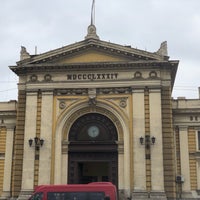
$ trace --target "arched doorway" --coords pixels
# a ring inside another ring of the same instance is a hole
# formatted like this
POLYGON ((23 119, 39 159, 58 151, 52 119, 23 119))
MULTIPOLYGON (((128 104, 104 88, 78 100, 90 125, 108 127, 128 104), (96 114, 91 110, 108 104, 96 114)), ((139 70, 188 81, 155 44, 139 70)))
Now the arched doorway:
POLYGON ((68 183, 88 183, 94 181, 109 181, 113 183, 117 186, 118 184, 118 148, 116 142, 118 139, 116 127, 110 119, 104 115, 97 113, 88 113, 78 118, 74 123, 70 129, 69 136, 70 145, 69 143, 68 162, 68 183))

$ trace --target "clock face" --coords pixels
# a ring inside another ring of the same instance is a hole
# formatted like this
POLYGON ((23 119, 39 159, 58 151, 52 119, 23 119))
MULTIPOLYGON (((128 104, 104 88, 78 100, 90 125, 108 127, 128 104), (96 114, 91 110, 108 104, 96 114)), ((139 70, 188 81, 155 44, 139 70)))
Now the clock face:
POLYGON ((93 138, 97 137, 99 134, 99 128, 96 126, 90 126, 88 129, 88 135, 93 138))

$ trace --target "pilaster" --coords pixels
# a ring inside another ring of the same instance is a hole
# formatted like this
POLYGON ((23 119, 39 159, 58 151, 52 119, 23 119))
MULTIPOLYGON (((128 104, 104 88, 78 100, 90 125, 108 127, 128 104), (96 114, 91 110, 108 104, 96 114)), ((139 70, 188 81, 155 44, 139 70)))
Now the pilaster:
POLYGON ((50 184, 51 166, 51 153, 52 137, 53 117, 53 92, 42 92, 42 98, 41 117, 41 129, 40 138, 44 140, 44 144, 40 149, 39 169, 39 173, 38 182, 39 185, 44 184, 50 184))
MULTIPOLYGON (((124 189, 123 188, 124 184, 124 144, 121 140, 121 142, 117 142, 118 146, 118 176, 119 184, 118 182, 119 186, 118 184, 119 189, 124 189)), ((119 190, 121 191, 123 190, 119 190)))
POLYGON ((140 89, 136 90, 133 90, 132 97, 133 95, 133 103, 132 101, 133 107, 133 130, 134 134, 133 138, 134 142, 133 149, 134 158, 133 162, 134 170, 134 189, 133 193, 137 194, 139 193, 137 192, 142 193, 146 191, 146 174, 145 155, 145 148, 140 143, 140 137, 145 137, 145 124, 144 97, 144 89, 140 89))
POLYGON ((26 196, 32 193, 33 189, 34 183, 34 167, 35 153, 34 148, 30 147, 28 143, 28 141, 31 137, 33 139, 36 135, 36 125, 37 105, 37 92, 27 92, 26 97, 26 106, 25 121, 24 140, 24 148, 23 165, 22 182, 21 191, 19 199, 23 199, 28 197, 26 196))
POLYGON ((62 144, 62 178, 61 182, 62 184, 66 184, 68 181, 68 147, 70 143, 69 141, 63 141, 62 144))
POLYGON ((182 197, 190 197, 191 193, 190 174, 189 157, 188 140, 188 127, 186 126, 179 126, 179 130, 180 146, 180 152, 181 170, 181 174, 184 178, 184 181, 182 185, 182 197))
POLYGON ((155 137, 156 141, 154 145, 151 145, 151 189, 151 193, 153 196, 157 196, 163 199, 163 198, 166 199, 166 196, 164 192, 164 178, 163 157, 163 151, 162 130, 162 123, 161 94, 161 90, 159 89, 150 89, 149 92, 150 112, 150 137, 155 137))

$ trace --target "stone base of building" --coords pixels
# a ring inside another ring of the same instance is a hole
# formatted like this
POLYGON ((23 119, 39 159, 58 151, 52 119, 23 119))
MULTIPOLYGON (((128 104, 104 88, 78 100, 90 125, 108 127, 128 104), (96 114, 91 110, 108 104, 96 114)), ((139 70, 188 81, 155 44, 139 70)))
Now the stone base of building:
POLYGON ((157 200, 159 199, 162 200, 167 200, 167 198, 165 192, 151 192, 150 195, 150 199, 155 200, 153 199, 157 200))
POLYGON ((134 191, 131 196, 133 197, 131 198, 135 200, 139 200, 142 199, 140 200, 144 199, 142 200, 149 199, 149 193, 148 193, 145 191, 134 191))
POLYGON ((187 200, 196 199, 200 199, 200 198, 196 197, 198 196, 191 193, 193 192, 183 192, 180 194, 178 194, 178 198, 182 200, 187 200))
POLYGON ((10 195, 10 191, 3 191, 1 196, 0 199, 1 200, 9 200, 11 198, 10 195))
POLYGON ((25 200, 30 199, 28 198, 32 195, 33 191, 32 190, 28 191, 29 190, 25 191, 21 191, 19 197, 18 196, 17 200, 25 200))
POLYGON ((126 200, 131 199, 130 196, 130 191, 126 190, 119 190, 118 193, 118 199, 121 200, 126 200))
POLYGON ((154 192, 138 191, 134 191, 132 194, 132 198, 130 199, 135 200, 167 200, 166 194, 163 192, 154 192))

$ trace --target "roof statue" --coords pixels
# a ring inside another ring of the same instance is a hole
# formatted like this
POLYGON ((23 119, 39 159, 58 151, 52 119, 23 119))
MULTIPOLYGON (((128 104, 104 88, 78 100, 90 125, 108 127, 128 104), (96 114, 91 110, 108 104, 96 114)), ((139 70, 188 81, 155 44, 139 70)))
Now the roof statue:
POLYGON ((162 42, 158 51, 157 52, 158 54, 164 56, 168 56, 167 43, 167 41, 163 41, 165 42, 162 42))
POLYGON ((99 37, 96 33, 95 20, 95 0, 93 0, 92 4, 91 13, 91 23, 88 27, 87 37, 86 35, 85 39, 91 39, 89 38, 95 39, 99 39, 99 37))
POLYGON ((20 56, 20 60, 26 60, 24 59, 30 58, 30 54, 29 54, 24 46, 21 46, 20 56))

